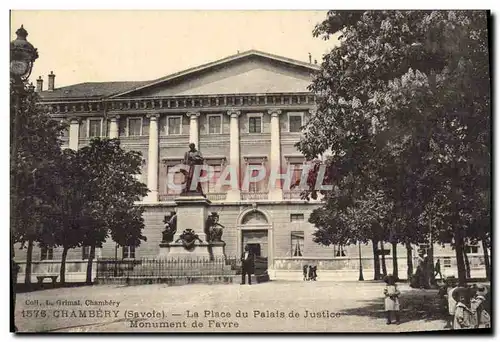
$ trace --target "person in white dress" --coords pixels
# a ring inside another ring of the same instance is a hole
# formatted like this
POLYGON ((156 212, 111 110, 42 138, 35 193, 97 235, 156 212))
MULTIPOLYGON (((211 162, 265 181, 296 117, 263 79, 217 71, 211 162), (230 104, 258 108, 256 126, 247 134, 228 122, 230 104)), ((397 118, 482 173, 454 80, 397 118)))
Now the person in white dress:
POLYGON ((397 324, 401 323, 400 322, 400 317, 399 313, 400 309, 400 304, 399 300, 400 292, 397 287, 395 276, 389 275, 384 279, 387 285, 384 289, 385 302, 385 309, 387 316, 387 325, 392 323, 391 319, 393 315, 397 324))

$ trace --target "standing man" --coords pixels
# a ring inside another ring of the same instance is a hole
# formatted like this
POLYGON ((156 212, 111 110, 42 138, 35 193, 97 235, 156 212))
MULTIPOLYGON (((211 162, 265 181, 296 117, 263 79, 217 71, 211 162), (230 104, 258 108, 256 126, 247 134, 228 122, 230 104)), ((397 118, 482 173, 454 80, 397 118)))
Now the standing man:
POLYGON ((204 196, 201 184, 198 180, 199 174, 195 176, 198 177, 194 179, 197 181, 196 188, 192 190, 192 183, 194 176, 194 172, 196 171, 200 172, 202 170, 196 170, 196 165, 203 165, 204 159, 200 151, 197 150, 194 143, 189 143, 189 151, 185 152, 184 159, 184 164, 189 166, 189 172, 184 172, 186 186, 183 190, 181 194, 195 194, 199 195, 204 196))
POLYGON ((438 258, 434 268, 434 276, 439 275, 441 280, 443 280, 443 276, 441 272, 440 263, 440 259, 438 258))
POLYGON ((251 276, 254 272, 255 262, 255 256, 248 245, 245 245, 244 252, 242 255, 241 259, 242 263, 242 280, 241 285, 245 284, 245 275, 248 275, 248 284, 251 285, 251 276))

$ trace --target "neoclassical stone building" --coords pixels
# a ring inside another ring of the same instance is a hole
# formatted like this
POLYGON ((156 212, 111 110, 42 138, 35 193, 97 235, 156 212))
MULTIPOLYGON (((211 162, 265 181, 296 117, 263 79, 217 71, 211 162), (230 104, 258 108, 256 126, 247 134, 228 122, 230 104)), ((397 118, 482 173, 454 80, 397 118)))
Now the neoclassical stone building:
MULTIPOLYGON (((294 145, 300 139, 301 128, 315 107, 315 96, 307 90, 317 65, 256 51, 248 51, 151 81, 129 82, 91 82, 56 88, 55 75, 51 72, 48 79, 48 89, 43 89, 43 79, 37 79, 37 88, 43 103, 53 116, 69 122, 69 128, 64 137, 64 148, 79 149, 95 137, 119 138, 123 148, 142 152, 144 160, 141 179, 151 191, 138 205, 146 206, 144 217, 146 241, 139 247, 117 246, 110 240, 98 252, 98 256, 109 258, 152 258, 158 255, 162 236, 164 216, 175 209, 176 190, 169 188, 167 180, 168 170, 181 162, 190 142, 194 142, 217 177, 227 164, 235 168, 243 175, 257 165, 270 169, 285 170, 290 167, 298 174, 305 160, 294 145)), ((316 201, 300 200, 300 191, 292 191, 269 185, 266 180, 252 184, 245 190, 224 187, 220 190, 212 180, 204 185, 204 191, 212 202, 210 210, 219 213, 221 225, 225 226, 223 239, 226 243, 226 256, 239 256, 245 244, 250 244, 258 254, 268 259, 270 277, 300 277, 302 264, 312 262, 319 264, 319 268, 332 270, 333 275, 343 272, 356 280, 359 263, 357 246, 337 247, 324 247, 312 242, 314 227, 307 221, 311 211, 319 205, 316 201)), ((37 249, 34 254, 34 274, 45 263, 57 263, 61 252, 57 249, 37 249)), ((89 248, 70 251, 68 258, 74 265, 70 272, 83 272, 89 248)), ((372 273, 372 246, 362 246, 362 255, 368 278, 372 273)), ((401 272, 405 272, 406 250, 402 246, 399 252, 401 272)), ((454 252, 437 249, 434 254, 452 258, 454 252)), ((21 261, 24 256, 22 250, 15 257, 21 261)))

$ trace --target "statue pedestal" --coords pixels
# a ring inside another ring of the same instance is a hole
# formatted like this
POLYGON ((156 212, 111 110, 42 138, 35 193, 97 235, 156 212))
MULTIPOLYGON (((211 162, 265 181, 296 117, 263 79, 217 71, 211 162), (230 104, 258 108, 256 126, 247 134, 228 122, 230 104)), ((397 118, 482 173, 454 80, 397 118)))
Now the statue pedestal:
POLYGON ((189 250, 184 247, 184 245, 180 242, 177 243, 174 242, 170 243, 160 243, 160 252, 158 257, 164 259, 174 259, 199 261, 206 260, 212 260, 210 250, 210 245, 204 241, 204 243, 196 242, 195 247, 189 250))
POLYGON ((224 257, 224 249, 225 243, 221 242, 208 243, 206 240, 205 225, 208 217, 210 201, 204 197, 196 194, 188 195, 179 196, 175 201, 177 205, 176 215, 177 219, 177 229, 172 242, 168 243, 160 243, 160 251, 158 257, 161 258, 189 260, 210 260, 219 259, 224 257), (186 248, 186 243, 182 241, 181 235, 189 228, 200 238, 187 243, 193 248, 186 248))
POLYGON ((177 216, 177 230, 173 242, 177 241, 180 237, 184 230, 189 229, 193 230, 204 243, 206 240, 204 229, 206 220, 208 216, 208 208, 211 203, 211 201, 202 196, 182 196, 175 199, 177 206, 176 210, 177 216))
POLYGON ((225 258, 225 242, 211 242, 210 245, 210 253, 212 258, 217 259, 225 258))

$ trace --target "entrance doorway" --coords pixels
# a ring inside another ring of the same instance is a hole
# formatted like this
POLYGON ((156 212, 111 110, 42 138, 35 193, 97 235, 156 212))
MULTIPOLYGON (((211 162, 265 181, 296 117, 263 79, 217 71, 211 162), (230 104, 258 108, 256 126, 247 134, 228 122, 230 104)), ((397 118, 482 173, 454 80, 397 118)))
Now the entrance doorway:
POLYGON ((256 272, 260 272, 265 273, 268 268, 272 268, 273 256, 273 230, 267 215, 263 211, 252 209, 250 209, 242 213, 238 221, 237 233, 238 235, 238 244, 237 251, 241 254, 244 250, 245 245, 248 245, 252 251, 256 256, 256 272))
POLYGON ((244 246, 248 245, 250 249, 255 255, 255 275, 267 273, 268 265, 268 230, 242 230, 242 250, 244 250, 244 246))
POLYGON ((248 245, 254 254, 258 257, 266 258, 267 260, 268 254, 268 230, 243 230, 242 235, 242 250, 244 250, 244 246, 248 245))

